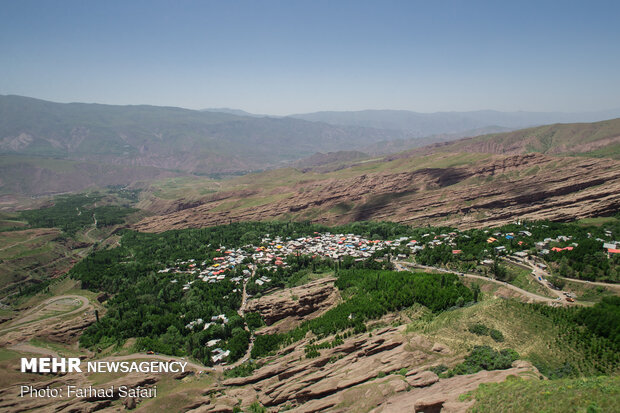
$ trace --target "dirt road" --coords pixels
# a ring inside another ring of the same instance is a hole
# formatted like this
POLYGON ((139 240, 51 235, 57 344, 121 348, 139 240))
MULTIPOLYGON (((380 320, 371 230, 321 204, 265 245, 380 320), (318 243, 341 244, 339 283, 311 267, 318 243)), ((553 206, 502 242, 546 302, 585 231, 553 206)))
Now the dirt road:
MULTIPOLYGON (((243 287, 242 301, 238 314, 243 317, 245 313, 245 309, 247 305, 247 294, 246 289, 247 281, 255 276, 256 266, 253 266, 251 276, 244 280, 243 287)), ((245 355, 240 359, 226 367, 228 369, 235 367, 249 360, 251 352, 253 348, 254 342, 254 335, 252 334, 250 338, 250 342, 248 348, 245 355)), ((226 369, 222 366, 218 366, 214 368, 214 372, 226 369)), ((246 323, 245 328, 246 331, 250 331, 246 323)))
POLYGON ((549 275, 549 274, 533 263, 526 259, 524 260, 512 257, 501 257, 502 260, 511 264, 518 266, 532 272, 528 275, 532 277, 532 279, 543 287, 552 295, 560 298, 560 301, 564 301, 566 298, 563 291, 556 289, 552 288, 548 282, 546 281, 549 275))
MULTIPOLYGON (((609 283, 593 281, 583 280, 572 278, 563 277, 559 276, 558 278, 564 279, 564 280, 588 285, 601 286, 608 288, 615 291, 616 293, 620 293, 620 284, 609 283)), ((520 265, 526 266, 533 271, 536 276, 540 276, 545 279, 551 276, 548 272, 535 265, 532 261, 526 259, 520 262, 520 265)), ((561 297, 564 297, 563 292, 550 288, 546 284, 541 282, 541 284, 546 286, 551 291, 557 294, 561 297)))

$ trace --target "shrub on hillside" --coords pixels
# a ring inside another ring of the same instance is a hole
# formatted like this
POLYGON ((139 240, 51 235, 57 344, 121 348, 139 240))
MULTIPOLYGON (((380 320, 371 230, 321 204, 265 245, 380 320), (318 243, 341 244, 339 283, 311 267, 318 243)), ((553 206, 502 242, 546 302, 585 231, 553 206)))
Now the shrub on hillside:
POLYGON ((497 351, 488 346, 476 346, 472 352, 466 357, 464 362, 456 366, 444 375, 447 377, 451 377, 455 375, 461 375, 477 373, 482 370, 502 370, 510 368, 513 362, 519 358, 518 353, 512 349, 508 349, 497 351))

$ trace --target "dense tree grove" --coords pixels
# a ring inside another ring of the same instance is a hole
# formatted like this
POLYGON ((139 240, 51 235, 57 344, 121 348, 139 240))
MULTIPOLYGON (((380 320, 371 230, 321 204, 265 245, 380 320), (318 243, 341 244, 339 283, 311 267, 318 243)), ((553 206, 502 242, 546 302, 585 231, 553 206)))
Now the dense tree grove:
POLYGON ((607 338, 620 350, 620 297, 614 296, 603 298, 603 300, 592 307, 585 307, 579 310, 575 317, 575 321, 586 326, 590 331, 599 336, 607 338))
POLYGON ((75 195, 67 195, 54 198, 54 205, 49 207, 33 210, 27 210, 20 213, 20 217, 28 222, 29 226, 34 228, 41 227, 51 228, 56 227, 61 229, 69 235, 73 235, 78 231, 94 224, 96 218, 98 227, 115 225, 123 223, 126 216, 138 210, 129 207, 113 205, 95 206, 95 203, 103 198, 103 195, 91 194, 92 195, 79 194, 75 195))
POLYGON ((259 313, 255 312, 245 313, 245 320, 248 327, 252 331, 264 325, 265 325, 265 323, 259 313))
POLYGON ((531 305, 519 303, 523 310, 533 311, 541 314, 551 319, 554 326, 559 329, 559 335, 555 338, 560 348, 569 346, 576 349, 582 355, 584 359, 574 359, 568 355, 565 362, 559 366, 552 365, 550 360, 532 360, 538 369, 549 378, 558 378, 570 376, 587 376, 605 374, 617 374, 620 369, 620 337, 618 328, 620 317, 620 297, 609 297, 591 307, 582 308, 568 307, 552 307, 540 304, 531 305))
POLYGON ((252 353, 253 358, 261 357, 275 351, 282 345, 302 339, 309 330, 321 337, 349 329, 359 332, 365 331, 365 321, 378 318, 388 313, 406 308, 416 303, 422 304, 435 312, 442 311, 461 303, 473 302, 474 293, 462 284, 455 274, 436 274, 367 270, 346 270, 339 273, 336 285, 347 299, 318 318, 307 321, 290 333, 257 336, 252 353))

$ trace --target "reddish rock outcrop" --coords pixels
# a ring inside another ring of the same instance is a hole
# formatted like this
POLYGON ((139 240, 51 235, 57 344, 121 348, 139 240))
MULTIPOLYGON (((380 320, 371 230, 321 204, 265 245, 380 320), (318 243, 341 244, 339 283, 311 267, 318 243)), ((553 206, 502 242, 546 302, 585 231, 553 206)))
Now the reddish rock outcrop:
POLYGON ((303 320, 311 319, 316 317, 334 305, 337 301, 339 296, 334 284, 334 278, 323 278, 301 286, 275 292, 256 299, 249 300, 247 306, 246 312, 258 312, 269 326, 283 319, 282 326, 275 326, 272 328, 263 329, 260 333, 273 333, 279 331, 280 327, 288 329, 303 320))
MULTIPOLYGON (((414 366, 427 366, 443 356, 431 352, 432 343, 416 336, 404 336, 400 330, 395 328, 384 328, 374 331, 370 336, 365 334, 347 339, 343 344, 329 349, 322 349, 319 357, 309 359, 305 357, 304 351, 305 341, 283 350, 266 365, 254 372, 251 376, 228 379, 222 383, 231 389, 226 390, 227 395, 246 400, 256 396, 264 406, 273 407, 289 404, 297 406, 296 411, 323 411, 341 402, 342 394, 383 376, 414 366)), ((409 385, 401 374, 381 379, 381 397, 405 391, 409 385)), ((430 383, 431 378, 423 372, 421 376, 430 383)), ((421 379, 415 376, 415 380, 421 383, 421 379)))
POLYGON ((538 376, 538 371, 529 363, 518 359, 511 368, 506 370, 483 371, 473 374, 441 379, 429 386, 418 388, 414 388, 410 391, 397 394, 389 398, 376 408, 372 410, 372 413, 410 411, 413 405, 415 412, 440 412, 465 412, 471 403, 458 401, 460 395, 476 389, 483 383, 504 381, 507 377, 512 375, 526 377, 538 376))
MULTIPOLYGON (((415 411, 434 411, 439 408, 448 411, 463 411, 470 405, 458 401, 458 395, 477 388, 480 383, 503 381, 507 376, 529 374, 537 377, 537 371, 529 363, 520 361, 514 363, 512 369, 500 371, 483 371, 476 374, 442 379, 428 370, 431 366, 439 364, 453 365, 462 360, 462 356, 453 356, 445 353, 433 351, 434 343, 422 336, 405 334, 403 328, 385 328, 346 339, 340 346, 321 350, 319 357, 308 359, 304 355, 305 340, 281 351, 277 355, 265 360, 267 364, 256 370, 251 376, 234 378, 223 381, 226 396, 234 400, 242 400, 242 406, 257 400, 271 411, 277 411, 284 406, 292 407, 295 412, 322 412, 367 411, 372 409, 376 412, 415 411)), ((198 411, 210 411, 207 406, 192 405, 198 411)))
POLYGON ((439 377, 434 373, 430 371, 424 371, 412 376, 407 378, 407 382, 410 386, 415 387, 425 387, 435 383, 439 380, 439 377))

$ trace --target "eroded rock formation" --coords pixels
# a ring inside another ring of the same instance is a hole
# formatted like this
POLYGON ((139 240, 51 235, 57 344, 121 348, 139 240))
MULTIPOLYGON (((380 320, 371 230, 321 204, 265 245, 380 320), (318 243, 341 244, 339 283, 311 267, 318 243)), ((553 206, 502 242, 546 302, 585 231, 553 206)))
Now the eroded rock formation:
POLYGON ((439 364, 454 365, 463 357, 452 353, 445 345, 432 342, 423 336, 406 333, 404 327, 388 327, 346 339, 343 344, 330 348, 321 350, 319 358, 305 358, 304 351, 307 340, 280 351, 278 355, 268 358, 264 366, 254 371, 252 375, 224 380, 216 396, 217 406, 212 399, 192 404, 192 412, 213 412, 234 406, 241 400, 241 405, 248 405, 257 400, 271 411, 277 411, 285 406, 295 412, 339 412, 372 410, 378 412, 432 411, 464 411, 470 404, 457 401, 459 395, 477 388, 480 383, 503 381, 508 375, 537 375, 536 369, 526 362, 516 361, 511 369, 499 371, 483 371, 475 374, 442 379, 428 369, 439 364), (440 348, 448 351, 436 351, 440 348))
MULTIPOLYGON (((278 193, 287 195, 272 202, 246 208, 217 208, 223 203, 236 199, 236 193, 220 193, 203 201, 200 205, 168 214, 146 218, 134 226, 138 230, 155 232, 178 228, 201 227, 239 221, 278 219, 282 217, 304 219, 331 224, 365 220, 385 220, 417 225, 437 224, 457 226, 463 228, 499 225, 519 219, 569 220, 615 213, 620 207, 620 162, 616 160, 573 157, 568 159, 537 154, 521 155, 495 155, 474 165, 469 165, 416 169, 410 171, 369 173, 339 178, 327 174, 326 178, 276 188, 278 193)), ((458 163, 447 153, 445 163, 458 163)), ((441 165, 443 161, 439 159, 436 164, 441 165)))

